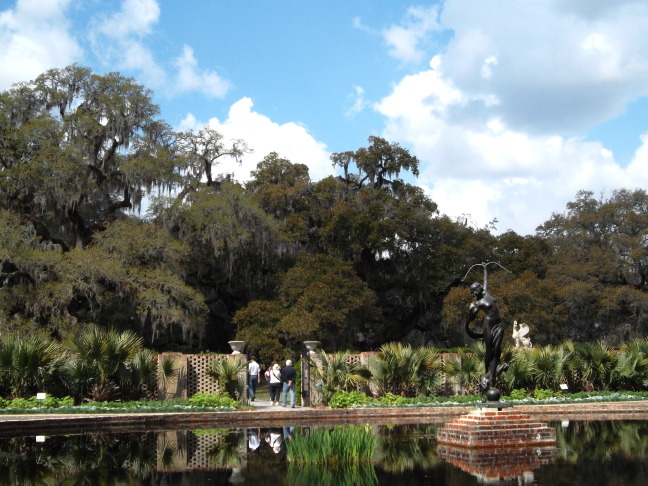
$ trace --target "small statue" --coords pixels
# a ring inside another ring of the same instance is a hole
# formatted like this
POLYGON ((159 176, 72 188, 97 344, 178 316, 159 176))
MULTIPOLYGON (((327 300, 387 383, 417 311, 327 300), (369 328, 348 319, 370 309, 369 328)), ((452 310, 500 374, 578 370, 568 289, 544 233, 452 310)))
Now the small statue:
POLYGON ((509 367, 508 362, 500 365, 501 347, 505 325, 502 321, 500 311, 495 299, 485 291, 481 284, 475 282, 470 287, 470 292, 477 300, 470 305, 468 316, 465 323, 465 331, 471 338, 484 340, 486 350, 484 358, 485 374, 480 383, 481 394, 484 400, 499 401, 501 394, 496 387, 497 376, 509 367), (476 317, 479 311, 483 311, 485 315, 481 333, 473 331, 469 325, 476 317))
POLYGON ((532 344, 530 338, 526 337, 529 332, 529 326, 525 323, 519 324, 515 320, 513 326, 513 331, 512 335, 516 348, 521 347, 527 348, 531 348, 532 344))

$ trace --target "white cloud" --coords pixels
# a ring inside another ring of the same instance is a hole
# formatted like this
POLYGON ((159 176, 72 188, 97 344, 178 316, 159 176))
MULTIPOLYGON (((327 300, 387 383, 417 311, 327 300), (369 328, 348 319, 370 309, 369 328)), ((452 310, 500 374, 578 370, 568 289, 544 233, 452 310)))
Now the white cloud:
MULTIPOLYGON (((312 180, 316 181, 334 173, 325 144, 314 139, 303 126, 295 123, 278 124, 266 116, 254 111, 251 98, 244 97, 230 107, 227 119, 223 121, 213 118, 208 121, 207 125, 220 133, 227 139, 243 139, 254 152, 245 156, 241 165, 229 160, 222 162, 215 171, 222 174, 233 173, 236 179, 242 182, 250 179, 250 172, 256 169, 257 164, 267 155, 273 151, 294 163, 301 163, 307 165, 312 180)), ((189 114, 182 123, 182 130, 197 129, 203 125, 196 120, 194 116, 189 114)))
POLYGON ((484 227, 494 219, 498 219, 497 231, 512 229, 523 234, 531 233, 550 216, 552 211, 559 211, 582 189, 601 191, 622 187, 645 186, 648 182, 648 137, 644 137, 644 146, 638 151, 632 164, 626 169, 619 166, 608 151, 599 142, 585 142, 581 138, 527 133, 510 127, 498 116, 455 123, 452 116, 454 108, 481 102, 488 114, 488 104, 477 95, 471 95, 456 88, 453 82, 444 76, 440 58, 434 58, 430 70, 407 76, 374 108, 386 118, 385 138, 407 144, 422 161, 418 183, 427 190, 442 212, 452 217, 468 215, 479 227, 484 227))
POLYGON ((102 34, 108 37, 119 39, 132 36, 141 37, 151 33, 154 25, 158 22, 160 14, 160 8, 156 0, 123 0, 120 10, 97 25, 102 34))
POLYGON ((385 117, 384 137, 411 147, 421 161, 419 184, 427 190, 442 212, 456 218, 468 215, 480 228, 498 219, 497 231, 514 230, 523 234, 530 234, 554 212, 560 212, 579 190, 591 190, 598 193, 621 189, 648 186, 648 133, 629 166, 623 168, 600 142, 585 142, 584 134, 588 128, 617 114, 634 98, 648 94, 648 3, 629 0, 617 2, 576 1, 569 9, 565 1, 520 2, 516 0, 503 0, 495 4, 474 0, 446 0, 440 19, 442 26, 454 32, 444 52, 433 57, 429 69, 403 77, 373 109, 385 117))
POLYGON ((189 46, 184 45, 182 55, 177 58, 174 63, 177 69, 177 83, 174 83, 175 89, 179 92, 183 92, 195 90, 201 92, 210 97, 222 98, 226 94, 230 87, 230 83, 222 78, 215 71, 209 71, 199 72, 197 68, 197 63, 193 51, 189 46))
MULTIPOLYGON (((492 95, 500 101, 498 113, 508 125, 537 133, 555 133, 559 131, 575 134, 581 133, 589 127, 621 113, 626 104, 637 97, 648 94, 648 2, 630 1, 612 2, 585 0, 579 2, 558 0, 523 2, 516 0, 502 0, 494 4, 477 0, 446 0, 440 19, 443 26, 454 31, 443 57, 444 71, 457 87, 469 95, 492 95), (497 64, 489 63, 489 59, 497 59, 497 64)), ((467 106, 456 112, 456 116, 473 116, 473 106, 467 106)))
POLYGON ((141 80, 145 85, 152 88, 157 92, 171 97, 194 90, 209 97, 222 98, 230 88, 230 83, 221 77, 214 71, 201 68, 190 46, 184 45, 181 54, 173 60, 174 71, 170 72, 165 69, 154 56, 152 48, 148 44, 150 38, 156 34, 155 27, 160 17, 160 7, 157 0, 123 0, 120 10, 109 16, 101 16, 96 18, 91 29, 90 38, 94 53, 109 69, 128 70, 139 72, 141 80))
POLYGON ((349 96, 353 99, 353 105, 346 111, 345 115, 348 117, 352 117, 361 112, 371 104, 366 100, 364 96, 365 92, 361 86, 355 86, 353 93, 349 96))
POLYGON ((0 11, 0 67, 0 89, 8 89, 12 83, 31 80, 51 68, 65 66, 78 60, 83 54, 82 49, 70 32, 70 26, 65 16, 71 0, 53 0, 46 2, 38 0, 19 0, 13 9, 0 11))
MULTIPOLYGON (((425 53, 421 48, 422 42, 427 39, 430 32, 439 29, 439 24, 437 23, 438 9, 436 5, 428 7, 410 7, 402 24, 389 27, 383 31, 383 36, 386 42, 390 47, 389 54, 399 60, 405 63, 418 63, 424 59, 425 53)), ((361 24, 357 23, 359 29, 361 24)))

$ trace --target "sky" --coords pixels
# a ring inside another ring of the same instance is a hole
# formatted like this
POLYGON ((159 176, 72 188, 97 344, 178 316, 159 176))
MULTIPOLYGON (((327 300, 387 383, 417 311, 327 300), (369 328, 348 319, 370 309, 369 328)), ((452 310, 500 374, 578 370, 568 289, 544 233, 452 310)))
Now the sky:
POLYGON ((648 0, 452 0, 422 1, 381 0, 317 1, 291 0, 0 0, 0 90, 9 89, 14 83, 33 79, 48 69, 76 63, 101 74, 117 71, 152 89, 163 119, 177 130, 195 130, 208 125, 228 139, 244 139, 252 150, 239 166, 226 160, 216 173, 231 173, 243 183, 259 161, 273 151, 295 163, 308 164, 313 182, 335 173, 329 155, 368 146, 368 136, 378 136, 405 147, 420 160, 418 179, 404 173, 400 176, 424 189, 442 213, 481 229, 495 222, 495 234, 511 230, 526 236, 575 199, 577 192, 585 189, 606 200, 615 189, 648 189, 648 0))

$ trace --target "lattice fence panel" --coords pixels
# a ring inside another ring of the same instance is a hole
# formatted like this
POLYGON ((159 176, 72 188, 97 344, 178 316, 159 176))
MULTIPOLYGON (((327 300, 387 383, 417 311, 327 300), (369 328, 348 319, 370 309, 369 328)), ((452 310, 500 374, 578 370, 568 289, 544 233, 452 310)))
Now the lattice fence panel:
POLYGON ((207 371, 211 363, 214 359, 228 358, 226 356, 218 355, 191 355, 188 357, 187 382, 187 386, 188 396, 192 396, 197 393, 220 393, 221 391, 219 387, 214 380, 207 375, 207 371))

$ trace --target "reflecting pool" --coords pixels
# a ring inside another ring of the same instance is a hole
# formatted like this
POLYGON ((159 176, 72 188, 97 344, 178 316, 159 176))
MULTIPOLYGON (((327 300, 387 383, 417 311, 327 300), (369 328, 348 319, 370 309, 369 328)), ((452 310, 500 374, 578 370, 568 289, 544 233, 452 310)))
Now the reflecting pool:
POLYGON ((585 485, 648 485, 648 421, 572 421, 548 424, 557 430, 557 444, 555 448, 530 449, 518 448, 497 454, 492 451, 471 451, 451 456, 436 443, 436 431, 443 424, 360 426, 337 426, 342 433, 336 438, 321 435, 322 428, 306 427, 154 431, 124 434, 86 433, 76 435, 0 438, 0 485, 165 485, 252 485, 256 486, 305 485, 450 485, 457 486, 482 484, 585 485), (370 452, 370 459, 351 464, 346 462, 343 450, 347 444, 354 450, 364 447, 370 452), (505 463, 509 475, 492 476, 493 464, 505 463), (336 451, 324 458, 317 457, 318 449, 336 451), (308 443, 310 436, 318 441, 313 449, 308 443), (295 457, 306 457, 305 462, 295 457))

